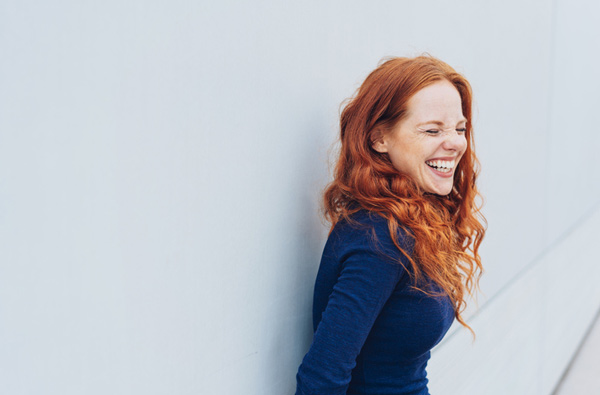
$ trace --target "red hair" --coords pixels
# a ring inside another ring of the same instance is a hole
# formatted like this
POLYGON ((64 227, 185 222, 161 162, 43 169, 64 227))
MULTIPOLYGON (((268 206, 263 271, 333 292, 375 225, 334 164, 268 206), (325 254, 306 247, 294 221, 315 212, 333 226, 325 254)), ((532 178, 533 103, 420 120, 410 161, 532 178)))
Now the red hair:
POLYGON ((478 250, 485 233, 485 219, 480 212, 480 196, 476 186, 479 164, 475 154, 472 130, 472 91, 468 81, 447 64, 430 56, 421 56, 414 58, 391 58, 381 64, 366 79, 353 97, 346 104, 341 114, 341 148, 334 172, 334 179, 324 191, 324 208, 326 217, 334 227, 336 223, 361 209, 377 212, 387 219, 390 234, 395 244, 411 263, 410 273, 414 280, 414 287, 428 294, 433 293, 422 281, 425 276, 436 283, 444 294, 454 303, 456 320, 469 329, 461 315, 466 306, 466 294, 472 294, 482 273, 482 265, 478 250), (390 131, 407 114, 407 102, 416 92, 440 80, 447 80, 455 86, 461 96, 463 116, 467 119, 466 132, 467 148, 455 171, 452 191, 445 197, 424 192, 408 175, 400 173, 394 168, 387 154, 378 153, 372 147, 375 129, 390 131), (412 257, 398 244, 398 228, 404 228, 415 239, 412 257))

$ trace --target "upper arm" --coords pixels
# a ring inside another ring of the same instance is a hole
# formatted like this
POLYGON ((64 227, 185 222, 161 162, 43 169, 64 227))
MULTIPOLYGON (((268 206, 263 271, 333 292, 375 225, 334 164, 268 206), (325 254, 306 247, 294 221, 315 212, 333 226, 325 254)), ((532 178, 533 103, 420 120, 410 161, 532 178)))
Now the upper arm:
POLYGON ((380 229, 376 229, 376 240, 364 232, 341 239, 344 244, 339 247, 342 269, 331 293, 314 336, 313 342, 300 367, 298 374, 298 382, 299 394, 345 394, 358 355, 376 319, 404 272, 403 266, 399 264, 400 253, 388 237, 380 229))

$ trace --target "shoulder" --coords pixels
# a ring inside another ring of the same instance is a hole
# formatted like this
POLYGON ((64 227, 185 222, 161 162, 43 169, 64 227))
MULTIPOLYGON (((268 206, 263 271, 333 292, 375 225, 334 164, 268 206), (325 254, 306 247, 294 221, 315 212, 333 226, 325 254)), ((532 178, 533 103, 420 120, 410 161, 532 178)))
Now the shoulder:
POLYGON ((336 249, 342 254, 349 253, 358 249, 364 250, 365 249, 386 256, 390 257, 396 260, 404 257, 398 248, 399 247, 411 256, 412 254, 414 243, 412 236, 400 222, 396 234, 398 246, 393 241, 388 222, 386 218, 377 213, 365 210, 361 210, 351 215, 348 219, 343 219, 335 225, 329 237, 329 242, 335 245, 336 249))

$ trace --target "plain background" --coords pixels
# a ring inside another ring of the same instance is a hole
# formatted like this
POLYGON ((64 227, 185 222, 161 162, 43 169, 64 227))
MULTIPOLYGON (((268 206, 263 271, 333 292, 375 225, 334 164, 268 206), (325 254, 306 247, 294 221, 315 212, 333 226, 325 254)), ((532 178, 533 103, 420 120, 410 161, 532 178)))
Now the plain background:
POLYGON ((482 164, 481 184, 489 230, 481 251, 486 268, 478 310, 473 302, 468 312, 478 340, 456 326, 434 353, 429 369, 432 392, 440 394, 550 394, 600 305, 597 247, 600 231, 600 179, 597 162, 600 140, 596 119, 600 103, 598 3, 590 1, 308 1, 289 3, 274 1, 4 1, 0 2, 0 392, 6 394, 238 394, 277 395, 294 393, 296 370, 311 341, 311 312, 313 282, 328 229, 319 214, 320 194, 329 179, 340 105, 385 56, 412 56, 427 52, 448 62, 471 81, 474 90, 476 148, 482 164))

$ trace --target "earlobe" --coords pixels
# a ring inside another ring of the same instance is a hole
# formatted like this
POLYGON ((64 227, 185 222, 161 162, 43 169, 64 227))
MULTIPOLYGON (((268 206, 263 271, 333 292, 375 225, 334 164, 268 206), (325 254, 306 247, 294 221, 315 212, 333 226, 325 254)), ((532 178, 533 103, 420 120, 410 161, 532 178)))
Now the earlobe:
POLYGON ((371 138, 371 146, 376 152, 383 153, 387 153, 388 151, 387 143, 383 133, 380 129, 377 129, 373 131, 371 138))

